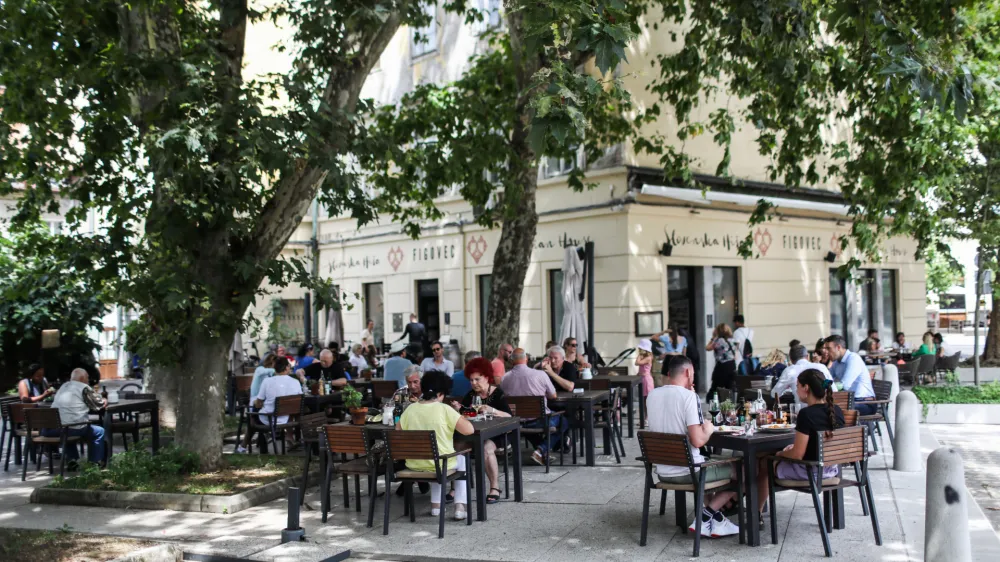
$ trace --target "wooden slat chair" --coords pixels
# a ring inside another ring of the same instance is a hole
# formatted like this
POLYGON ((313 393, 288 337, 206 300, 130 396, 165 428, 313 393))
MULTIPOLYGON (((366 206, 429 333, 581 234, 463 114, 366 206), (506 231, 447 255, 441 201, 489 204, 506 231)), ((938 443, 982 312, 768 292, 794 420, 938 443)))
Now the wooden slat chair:
POLYGON ((833 557, 828 535, 832 528, 831 508, 834 504, 830 493, 852 487, 857 487, 863 491, 869 508, 876 544, 881 545, 882 541, 873 494, 868 475, 867 427, 860 425, 835 429, 828 438, 824 432, 817 432, 819 461, 795 460, 771 455, 766 457, 768 465, 769 495, 772 543, 777 544, 777 520, 775 495, 777 491, 790 490, 811 494, 826 557, 833 557), (775 468, 778 461, 795 463, 804 466, 809 476, 809 480, 785 480, 776 478, 775 468), (857 481, 845 480, 842 476, 820 480, 824 466, 853 465, 857 481), (823 507, 821 507, 821 492, 823 496, 823 507))
POLYGON ((4 396, 0 397, 0 411, 2 411, 2 417, 0 417, 0 459, 3 453, 8 431, 8 418, 6 409, 1 408, 3 404, 19 403, 21 399, 16 395, 12 395, 8 396, 4 396))
MULTIPOLYGON (((622 464, 621 457, 625 454, 622 440, 621 423, 621 416, 622 389, 618 388, 608 389, 610 393, 608 402, 608 406, 598 405, 594 407, 595 415, 594 429, 601 429, 607 436, 618 464, 622 464)), ((608 450, 604 449, 603 454, 608 455, 608 450)), ((592 381, 594 382, 609 382, 605 381, 592 381)))
MULTIPOLYGON (((54 451, 63 450, 60 460, 60 476, 65 476, 65 462, 66 458, 65 449, 68 444, 75 444, 81 441, 81 437, 68 435, 68 428, 61 423, 59 408, 24 408, 26 445, 28 452, 38 447, 36 452, 37 460, 36 471, 41 469, 41 447, 49 447, 49 473, 53 474, 53 461, 54 451), (61 431, 59 437, 41 436, 41 430, 53 429, 61 431)), ((22 467, 22 481, 26 480, 28 462, 25 458, 22 467)))
POLYGON ((866 404, 873 404, 878 408, 875 414, 860 417, 859 422, 868 426, 873 450, 878 451, 877 442, 875 438, 875 432, 881 433, 878 423, 885 422, 888 433, 891 441, 895 440, 894 439, 893 431, 888 418, 888 409, 892 388, 892 381, 873 380, 872 383, 875 394, 875 401, 865 401, 866 404))
POLYGON ((320 488, 322 503, 322 522, 327 522, 327 515, 330 510, 330 497, 334 475, 334 471, 342 477, 344 505, 345 509, 350 509, 350 498, 348 477, 353 475, 355 487, 355 506, 357 511, 361 512, 360 476, 367 475, 368 479, 369 507, 367 526, 372 528, 377 491, 377 479, 380 472, 384 473, 384 464, 367 457, 370 451, 367 431, 364 426, 348 425, 323 425, 318 432, 321 445, 321 453, 327 456, 327 466, 320 488))
MULTIPOLYGON (((548 439, 551 434, 559 432, 557 428, 549 427, 551 414, 546 407, 545 397, 527 396, 507 396, 506 398, 513 415, 521 418, 521 434, 525 439, 527 435, 541 435, 543 440, 548 439), (524 427, 524 424, 539 419, 543 420, 542 427, 524 427)), ((552 451, 550 449, 545 457, 545 472, 550 473, 550 459, 552 451)), ((560 447, 560 466, 564 465, 564 447, 560 447)), ((517 447, 521 444, 512 444, 517 447)))
MULTIPOLYGON (((856 410, 847 410, 843 412, 845 422, 844 427, 854 427, 859 425, 860 413, 856 410)), ((859 488, 860 501, 862 506, 863 515, 868 516, 869 514, 864 490, 859 488)))
MULTIPOLYGON (((262 423, 257 415, 251 415, 248 430, 255 433, 269 433, 276 453, 279 432, 281 437, 282 449, 282 455, 286 452, 285 430, 299 428, 303 413, 304 403, 302 395, 279 396, 275 401, 274 412, 266 414, 270 422, 266 424, 262 423), (290 416, 285 424, 277 424, 277 418, 282 416, 290 416)), ((251 437, 248 451, 252 450, 253 440, 251 437)))
POLYGON ((840 407, 843 412, 854 409, 854 393, 850 391, 839 391, 833 393, 833 400, 834 404, 840 407))
POLYGON ((380 407, 382 399, 390 399, 400 387, 396 381, 372 380, 372 386, 373 402, 376 407, 380 407))
MULTIPOLYGON (((693 557, 699 557, 702 519, 701 509, 706 491, 718 492, 730 490, 738 492, 737 498, 742 498, 744 492, 742 462, 742 457, 728 457, 696 464, 691 454, 690 442, 687 435, 641 431, 637 433, 645 469, 645 478, 640 546, 646 546, 650 495, 651 490, 661 490, 660 515, 664 515, 667 492, 671 490, 675 491, 675 521, 685 534, 688 529, 686 503, 686 493, 694 494, 694 515, 696 523, 694 538, 693 557), (655 465, 664 465, 688 468, 694 484, 677 484, 662 482, 654 478, 655 465), (730 479, 706 481, 705 467, 733 464, 737 476, 735 484, 730 479)), ((738 501, 739 540, 742 545, 745 541, 745 517, 743 501, 738 501)))
POLYGON ((241 437, 245 422, 249 432, 249 420, 250 412, 254 397, 250 396, 250 392, 253 381, 253 375, 249 376, 239 376, 233 377, 235 410, 236 409, 238 413, 238 419, 235 448, 239 448, 241 441, 241 437))
MULTIPOLYGON (((753 389, 753 382, 762 383, 766 380, 765 376, 753 375, 748 376, 735 376, 735 385, 742 395, 745 391, 753 389)), ((756 397, 756 393, 754 393, 754 397, 756 397)))
POLYGON ((26 437, 25 419, 24 411, 28 409, 33 409, 39 406, 34 403, 11 402, 0 405, 4 412, 3 416, 8 422, 10 426, 10 431, 8 432, 7 453, 4 469, 5 473, 9 468, 11 453, 15 452, 15 464, 27 463, 22 446, 22 438, 26 437))
POLYGON ((419 482, 435 482, 441 485, 441 502, 439 517, 439 538, 444 538, 445 511, 444 496, 448 487, 448 482, 464 479, 470 503, 467 507, 467 525, 472 525, 471 490, 471 479, 466 477, 466 472, 448 468, 447 461, 451 458, 461 456, 466 457, 466 467, 470 466, 470 448, 460 449, 448 455, 439 455, 435 432, 419 430, 394 430, 386 432, 386 442, 388 458, 385 469, 386 490, 384 508, 383 534, 387 536, 388 532, 391 493, 387 493, 391 483, 399 481, 405 486, 405 499, 411 522, 415 521, 415 512, 412 485, 419 482), (431 460, 435 467, 435 471, 395 470, 394 463, 407 460, 431 460))

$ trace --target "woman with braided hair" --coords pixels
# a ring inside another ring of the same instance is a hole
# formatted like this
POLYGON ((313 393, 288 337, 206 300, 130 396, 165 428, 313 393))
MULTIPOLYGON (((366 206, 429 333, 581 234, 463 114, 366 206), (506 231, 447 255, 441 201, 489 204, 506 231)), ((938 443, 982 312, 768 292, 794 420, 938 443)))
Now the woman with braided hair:
MULTIPOLYGON (((844 425, 844 416, 842 410, 833 401, 832 381, 824 376, 818 369, 807 369, 797 376, 797 391, 799 400, 804 404, 797 417, 794 442, 776 456, 798 460, 819 461, 817 433, 822 432, 826 433, 844 425)), ((777 462, 776 471, 776 478, 786 480, 808 480, 808 472, 804 466, 796 463, 777 462)), ((757 509, 761 510, 768 497, 768 487, 767 468, 763 461, 758 473, 757 483, 759 491, 757 509)), ((836 477, 839 473, 839 466, 823 467, 822 479, 836 477)))

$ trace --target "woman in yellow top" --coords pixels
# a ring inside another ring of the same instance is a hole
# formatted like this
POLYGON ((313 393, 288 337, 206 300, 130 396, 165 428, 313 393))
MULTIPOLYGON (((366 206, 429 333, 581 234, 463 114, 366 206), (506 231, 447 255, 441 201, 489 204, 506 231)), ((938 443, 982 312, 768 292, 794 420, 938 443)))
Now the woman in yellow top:
POLYGON ((923 343, 913 355, 915 357, 925 355, 936 355, 936 346, 935 348, 933 333, 928 331, 924 334, 922 339, 923 343))
MULTIPOLYGON (((450 406, 444 403, 444 398, 450 394, 452 386, 452 378, 440 371, 431 371, 424 373, 421 382, 421 395, 419 401, 408 406, 403 413, 396 428, 404 430, 430 430, 435 432, 439 454, 446 455, 454 452, 453 441, 455 431, 463 435, 471 435, 474 431, 473 424, 450 406)), ((461 480, 455 483, 455 520, 467 519, 467 491, 465 481, 461 480)), ((431 515, 438 516, 440 512, 442 490, 440 484, 431 482, 431 515)), ((406 460, 406 467, 411 470, 433 472, 435 468, 433 460, 406 460)), ((448 459, 448 470, 466 471, 464 455, 448 459)))

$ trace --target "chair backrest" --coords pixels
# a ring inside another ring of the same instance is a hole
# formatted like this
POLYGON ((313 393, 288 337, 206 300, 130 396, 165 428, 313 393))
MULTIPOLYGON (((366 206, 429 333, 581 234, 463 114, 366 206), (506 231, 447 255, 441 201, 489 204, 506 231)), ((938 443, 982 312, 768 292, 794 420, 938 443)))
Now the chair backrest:
POLYGON ((324 411, 303 415, 300 420, 300 424, 303 440, 307 442, 318 442, 319 438, 320 428, 329 422, 324 411))
POLYGON ((717 390, 719 397, 720 403, 731 399, 731 393, 729 389, 719 388, 717 390))
POLYGON ((606 379, 592 379, 588 381, 580 381, 583 382, 590 382, 590 390, 603 391, 610 390, 610 380, 606 379))
POLYGON ((434 431, 426 430, 392 430, 386 432, 386 441, 388 454, 392 461, 409 460, 437 460, 438 454, 436 435, 434 431))
POLYGON ((122 395, 122 398, 126 399, 145 400, 156 400, 156 393, 150 393, 127 392, 122 395))
POLYGON ((25 421, 26 429, 30 432, 46 429, 61 429, 62 425, 58 408, 36 408, 28 408, 23 410, 25 421))
POLYGON ((858 423, 859 412, 856 410, 842 410, 845 422, 845 427, 852 427, 857 425, 858 423))
POLYGON ((540 418, 544 416, 546 409, 544 397, 530 396, 506 396, 507 402, 511 409, 512 415, 524 418, 540 418))
POLYGON ((233 378, 234 390, 238 393, 245 392, 249 392, 252 386, 254 375, 239 375, 234 377, 233 378))
POLYGON ((743 391, 751 389, 753 382, 761 382, 765 381, 765 376, 753 375, 748 376, 739 376, 735 377, 736 385, 739 391, 743 391))
POLYGON ((854 406, 854 399, 853 392, 849 391, 839 391, 833 393, 833 400, 834 404, 840 407, 842 411, 852 410, 854 406))
POLYGON ((960 359, 961 352, 956 352, 954 355, 942 357, 937 361, 936 370, 953 371, 957 369, 960 359))
POLYGON ((892 388, 892 381, 878 380, 873 380, 872 384, 876 399, 877 400, 886 400, 890 399, 892 388))
POLYGON ((935 363, 937 358, 933 355, 924 355, 919 357, 920 361, 917 367, 916 374, 922 374, 932 372, 934 369, 935 363))
MULTIPOLYGON (((320 428, 320 439, 324 450, 334 453, 364 455, 367 451, 366 430, 364 426, 352 425, 325 425, 320 428)), ((394 433, 395 429, 387 432, 394 433)))
POLYGON ((866 426, 852 426, 834 430, 828 438, 824 432, 818 432, 817 437, 819 441, 818 448, 818 453, 825 467, 863 461, 867 459, 866 426))
POLYGON ((303 395, 291 395, 276 398, 273 415, 276 416, 297 416, 301 415, 303 407, 303 395))
POLYGON ((35 403, 13 403, 5 405, 8 410, 8 418, 12 424, 21 424, 25 423, 25 418, 24 411, 28 409, 34 409, 39 406, 35 403))
POLYGON ((391 398, 395 392, 399 389, 398 383, 394 381, 376 381, 372 381, 372 391, 376 400, 380 400, 384 398, 391 398))
POLYGON ((121 385, 118 390, 119 394, 123 394, 127 392, 141 392, 142 388, 140 384, 132 382, 121 385))
POLYGON ((628 366, 616 366, 614 367, 602 367, 598 369, 599 374, 603 375, 618 376, 628 376, 628 366))
POLYGON ((690 467, 693 463, 688 436, 683 434, 662 433, 649 431, 638 431, 638 438, 642 455, 647 463, 664 465, 690 467))

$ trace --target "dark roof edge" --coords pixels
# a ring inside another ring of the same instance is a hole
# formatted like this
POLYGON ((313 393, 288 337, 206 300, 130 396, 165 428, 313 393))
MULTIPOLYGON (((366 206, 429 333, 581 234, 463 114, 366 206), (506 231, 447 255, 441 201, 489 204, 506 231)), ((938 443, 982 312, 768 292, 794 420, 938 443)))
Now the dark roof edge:
MULTIPOLYGON (((824 203, 846 204, 845 200, 840 193, 821 189, 800 187, 791 187, 776 183, 723 177, 706 174, 693 174, 694 181, 698 184, 707 186, 713 190, 721 192, 787 198, 824 203)), ((683 187, 683 181, 678 179, 672 181, 665 178, 662 169, 657 168, 634 166, 626 166, 628 173, 628 184, 630 189, 640 190, 643 185, 665 185, 677 187, 683 187)))

